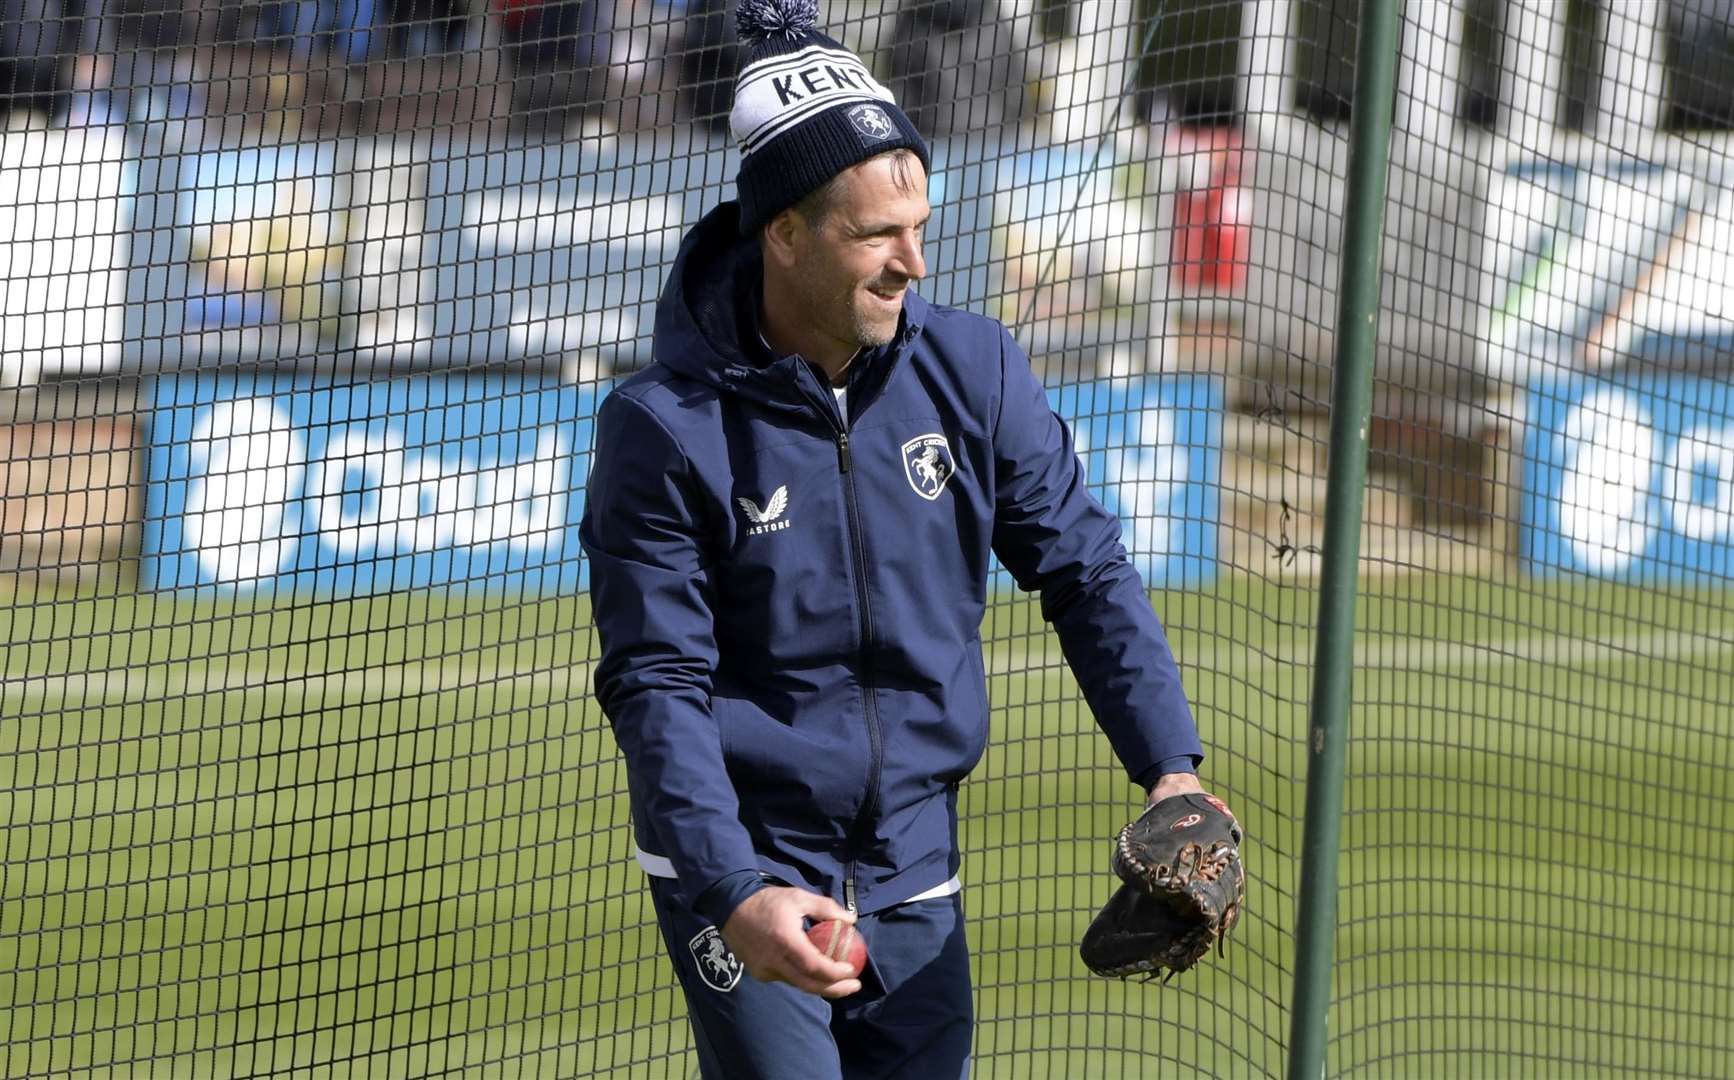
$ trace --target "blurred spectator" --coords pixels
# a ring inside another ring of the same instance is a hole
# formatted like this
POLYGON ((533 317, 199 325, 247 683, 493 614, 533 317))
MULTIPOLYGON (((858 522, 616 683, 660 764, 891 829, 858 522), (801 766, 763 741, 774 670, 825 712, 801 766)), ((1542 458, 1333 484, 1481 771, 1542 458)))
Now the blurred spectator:
POLYGON ((190 43, 188 14, 184 9, 183 0, 79 0, 85 28, 80 38, 82 51, 99 51, 103 48, 145 49, 176 48, 190 43))
POLYGON ((131 96, 123 90, 117 92, 114 85, 117 61, 111 51, 82 51, 73 60, 71 84, 63 124, 69 128, 92 127, 126 123, 131 96))
POLYGON ((0 96, 6 107, 42 112, 71 127, 125 122, 135 87, 167 80, 172 61, 169 51, 183 44, 184 17, 181 0, 0 0, 0 96))
POLYGON ((388 0, 390 23, 388 31, 387 48, 391 54, 408 57, 435 56, 462 50, 467 36, 470 18, 470 4, 465 0, 388 0))
POLYGON ((0 0, 0 98, 8 109, 49 114, 57 111, 57 99, 63 90, 60 68, 70 49, 66 25, 68 13, 62 0, 0 0))
POLYGON ((291 54, 299 60, 309 60, 316 49, 350 63, 363 62, 371 57, 376 47, 376 26, 378 7, 376 0, 292 0, 261 4, 258 27, 259 36, 287 43, 291 54))
POLYGON ((684 12, 680 33, 671 46, 679 50, 680 62, 678 100, 682 101, 685 115, 691 121, 705 125, 714 133, 726 133, 733 100, 734 83, 740 67, 740 49, 730 0, 689 0, 672 6, 677 16, 684 12))
POLYGON ((521 126, 532 132, 562 132, 569 111, 600 102, 606 93, 613 24, 613 0, 492 0, 501 25, 508 56, 514 73, 513 111, 521 126))
POLYGON ((929 138, 1000 125, 1006 120, 1006 90, 1021 84, 1023 73, 1016 59, 1011 21, 1002 18, 996 0, 934 0, 906 6, 899 14, 892 35, 889 88, 922 133, 929 138))
POLYGON ((262 4, 257 28, 260 36, 288 41, 292 55, 305 61, 317 51, 346 63, 360 63, 386 56, 419 57, 439 55, 462 49, 468 31, 470 4, 465 0, 294 0, 262 4))

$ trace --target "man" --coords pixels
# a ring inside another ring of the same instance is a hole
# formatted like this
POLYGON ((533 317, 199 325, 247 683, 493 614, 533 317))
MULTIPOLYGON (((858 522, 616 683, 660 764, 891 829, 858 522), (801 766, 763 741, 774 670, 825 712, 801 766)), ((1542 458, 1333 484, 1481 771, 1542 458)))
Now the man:
POLYGON ((924 276, 927 150, 916 130, 856 57, 806 25, 742 21, 748 52, 730 124, 743 150, 738 202, 722 204, 689 232, 658 307, 654 363, 604 400, 583 531, 603 652, 595 686, 627 761, 638 848, 666 943, 685 991, 703 1073, 708 1077, 958 1076, 967 1069, 972 1019, 955 836, 957 787, 982 754, 989 718, 979 632, 992 553, 1028 588, 1038 591, 1092 709, 1130 775, 1156 798, 1200 790, 1193 772, 1203 754, 1174 662, 1112 517, 1089 495, 1071 442, 1016 344, 997 322, 924 303, 911 286, 924 276), (858 979, 807 942, 805 924, 833 918, 856 924, 869 946, 869 965, 858 979))

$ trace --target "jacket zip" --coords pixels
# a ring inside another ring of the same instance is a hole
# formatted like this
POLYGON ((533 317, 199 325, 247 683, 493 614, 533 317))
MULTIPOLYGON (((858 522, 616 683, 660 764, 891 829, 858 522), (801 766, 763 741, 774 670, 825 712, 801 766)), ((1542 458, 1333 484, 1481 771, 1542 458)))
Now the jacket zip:
MULTIPOLYGON (((860 658, 858 674, 863 693, 865 714, 870 742, 870 761, 865 799, 850 830, 851 841, 858 841, 869 825, 877 805, 883 765, 883 738, 871 673, 870 658, 873 629, 866 573, 866 561, 847 427, 832 401, 826 401, 819 411, 830 420, 837 449, 839 470, 843 482, 850 550, 856 587, 860 626, 860 658)), ((846 865, 843 885, 846 905, 853 912, 856 887, 853 858, 846 865)))
MULTIPOLYGON (((860 615, 861 641, 859 672, 871 750, 867 792, 851 832, 857 841, 868 826, 877 805, 883 761, 882 732, 877 709, 874 680, 871 675, 870 648, 874 636, 866 575, 866 562, 855 481, 850 464, 848 433, 839 427, 837 441, 844 484, 851 549, 860 615)), ((852 896, 854 891, 854 865, 851 860, 845 885, 846 894, 852 896)))
MULTIPOLYGON (((834 398, 820 385, 820 411, 830 422, 834 436, 846 504, 850 551, 856 585, 860 624, 860 658, 858 674, 864 697, 864 710, 870 741, 870 761, 866 796, 850 831, 850 839, 857 844, 868 827, 877 806, 883 768, 883 734, 877 708, 874 682, 871 676, 871 644, 874 636, 866 573, 867 561, 862 536, 857 492, 853 472, 848 426, 836 406, 834 398)), ((846 907, 852 912, 856 910, 856 864, 852 857, 845 864, 843 887, 846 907)), ((913 330, 905 330, 898 344, 905 344, 913 335, 913 330)))

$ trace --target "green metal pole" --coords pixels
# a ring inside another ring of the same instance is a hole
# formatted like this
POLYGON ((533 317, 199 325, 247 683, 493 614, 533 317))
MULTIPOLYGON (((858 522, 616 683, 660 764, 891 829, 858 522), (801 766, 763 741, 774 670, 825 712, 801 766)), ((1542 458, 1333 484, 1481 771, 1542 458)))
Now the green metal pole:
POLYGON ((1323 545, 1320 610, 1307 738, 1308 773, 1297 919, 1297 954, 1289 1065, 1289 1080, 1305 1080, 1324 1075, 1337 899, 1337 872, 1353 670, 1352 647, 1368 450, 1367 440, 1381 280, 1380 267, 1400 0, 1362 0, 1350 140, 1342 265, 1333 378, 1325 533, 1323 545))

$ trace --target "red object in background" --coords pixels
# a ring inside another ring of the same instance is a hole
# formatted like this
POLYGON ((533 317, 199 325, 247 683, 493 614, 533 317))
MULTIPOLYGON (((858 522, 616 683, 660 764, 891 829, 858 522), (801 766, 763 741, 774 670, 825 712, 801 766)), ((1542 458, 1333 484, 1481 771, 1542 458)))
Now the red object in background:
POLYGON ((1174 282, 1181 287, 1224 292, 1236 292, 1245 285, 1250 251, 1251 227, 1244 213, 1240 179, 1243 150, 1239 131, 1232 128, 1182 128, 1171 142, 1167 152, 1197 158, 1193 185, 1183 182, 1176 196, 1172 256, 1174 282))
POLYGON ((544 0, 494 0, 494 4, 507 28, 513 30, 517 30, 531 10, 542 6, 544 0))

